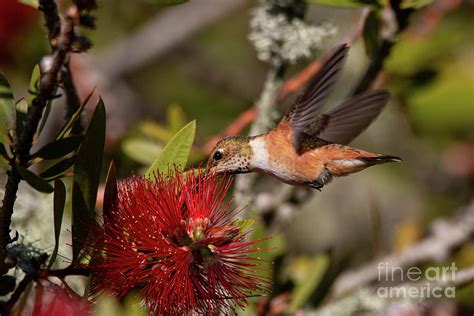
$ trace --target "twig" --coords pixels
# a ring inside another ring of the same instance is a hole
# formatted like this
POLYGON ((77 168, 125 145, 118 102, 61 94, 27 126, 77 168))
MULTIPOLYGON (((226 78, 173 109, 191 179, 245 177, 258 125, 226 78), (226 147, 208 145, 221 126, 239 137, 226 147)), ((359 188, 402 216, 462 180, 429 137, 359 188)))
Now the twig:
MULTIPOLYGON (((65 18, 61 26, 61 31, 58 40, 58 46, 52 55, 44 58, 43 62, 38 95, 33 99, 32 104, 28 110, 26 121, 25 128, 15 145, 15 151, 12 164, 8 173, 8 177, 2 207, 0 210, 0 275, 5 274, 9 268, 5 263, 7 255, 6 247, 10 240, 10 223, 19 183, 21 179, 20 175, 15 165, 27 167, 29 160, 29 154, 32 147, 32 142, 43 114, 44 109, 48 103, 54 96, 57 86, 57 79, 59 71, 66 61, 74 36, 74 24, 72 18, 65 18)), ((56 24, 59 19, 56 6, 54 0, 40 0, 40 9, 44 14, 47 26, 50 32, 50 40, 56 33, 56 24)))
POLYGON ((333 289, 333 296, 338 297, 359 288, 365 287, 378 278, 378 268, 381 263, 387 264, 383 267, 406 267, 425 262, 432 261, 438 261, 447 257, 451 252, 455 248, 471 238, 474 233, 474 201, 464 210, 462 210, 463 215, 459 218, 450 221, 446 220, 440 220, 435 222, 432 226, 432 235, 399 253, 394 253, 376 260, 354 271, 346 272, 339 277, 334 284, 333 289))
POLYGON ((42 0, 39 4, 39 10, 44 13, 45 25, 48 31, 48 36, 51 47, 53 50, 57 43, 55 42, 60 34, 61 30, 61 23, 57 8, 55 1, 46 1, 42 0))
MULTIPOLYGON (((73 82, 72 77, 69 60, 67 60, 64 65, 65 71, 63 82, 63 86, 66 96, 66 113, 65 120, 68 121, 80 106, 80 101, 73 82)), ((57 42, 57 38, 60 34, 60 18, 58 14, 55 2, 53 0, 52 2, 44 5, 49 9, 44 9, 45 12, 51 12, 51 14, 45 15, 46 22, 46 26, 48 30, 50 45, 53 52, 56 48, 57 42)), ((78 119, 72 128, 72 134, 76 135, 80 134, 83 130, 80 119, 78 119)), ((73 12, 78 12, 78 10, 74 10, 73 12)))

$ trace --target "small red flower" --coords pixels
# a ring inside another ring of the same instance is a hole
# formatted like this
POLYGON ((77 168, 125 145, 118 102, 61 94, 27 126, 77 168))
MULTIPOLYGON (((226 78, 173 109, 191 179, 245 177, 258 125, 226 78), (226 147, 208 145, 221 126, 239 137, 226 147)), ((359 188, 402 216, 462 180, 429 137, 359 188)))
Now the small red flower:
POLYGON ((266 290, 267 280, 255 274, 261 261, 250 254, 260 249, 252 247, 256 241, 249 241, 248 232, 243 232, 236 224, 236 213, 224 199, 231 183, 230 179, 219 179, 212 175, 187 176, 176 171, 167 177, 157 176, 155 183, 141 177, 135 177, 119 183, 117 202, 104 219, 105 225, 97 224, 92 232, 94 252, 90 265, 94 277, 93 292, 110 292, 120 297, 132 289, 140 289, 145 302, 151 313, 180 315, 197 313, 214 314, 227 311, 236 304, 242 307, 247 304, 247 297, 255 291, 266 290))
POLYGON ((18 316, 24 315, 45 316, 88 316, 92 315, 92 310, 90 304, 67 287, 57 285, 45 279, 38 279, 32 288, 24 292, 23 295, 14 307, 9 315, 18 316))

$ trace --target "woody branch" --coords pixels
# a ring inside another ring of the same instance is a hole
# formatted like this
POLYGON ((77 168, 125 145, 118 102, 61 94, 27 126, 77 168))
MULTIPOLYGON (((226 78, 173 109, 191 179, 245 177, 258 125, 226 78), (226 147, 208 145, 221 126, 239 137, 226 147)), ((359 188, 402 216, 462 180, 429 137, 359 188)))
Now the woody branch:
POLYGON ((4 197, 0 211, 0 275, 5 274, 11 267, 7 259, 7 245, 11 242, 10 235, 10 226, 18 189, 21 178, 16 166, 27 168, 30 158, 30 153, 38 127, 46 107, 55 97, 56 92, 60 84, 61 73, 63 66, 67 63, 70 53, 74 50, 82 49, 75 42, 78 38, 75 33, 74 26, 77 9, 74 5, 66 17, 61 20, 58 14, 56 3, 52 0, 39 0, 39 8, 43 13, 46 27, 48 30, 48 36, 52 50, 52 54, 44 57, 41 62, 41 76, 39 80, 39 90, 28 110, 25 126, 25 128, 14 145, 14 150, 13 157, 10 161, 10 167, 6 184, 4 197))

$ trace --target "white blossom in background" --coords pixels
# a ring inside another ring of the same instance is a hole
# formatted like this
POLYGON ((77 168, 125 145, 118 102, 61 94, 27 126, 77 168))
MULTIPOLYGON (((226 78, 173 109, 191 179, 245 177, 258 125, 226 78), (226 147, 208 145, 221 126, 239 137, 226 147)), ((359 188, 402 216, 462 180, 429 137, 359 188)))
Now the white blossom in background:
POLYGON ((286 15, 282 13, 275 14, 271 13, 271 4, 265 2, 260 6, 253 10, 250 22, 251 31, 249 37, 255 48, 259 59, 266 62, 285 62, 294 63, 301 59, 312 57, 313 52, 322 47, 322 42, 327 38, 336 34, 336 28, 330 23, 323 23, 319 25, 310 25, 298 18, 294 18, 289 21, 286 15))

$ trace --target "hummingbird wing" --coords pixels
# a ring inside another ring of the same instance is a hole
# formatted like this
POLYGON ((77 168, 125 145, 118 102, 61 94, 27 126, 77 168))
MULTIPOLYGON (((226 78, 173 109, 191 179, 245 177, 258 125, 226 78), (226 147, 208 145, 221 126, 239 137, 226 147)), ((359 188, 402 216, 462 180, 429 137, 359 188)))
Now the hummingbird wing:
POLYGON ((347 145, 350 142, 369 126, 374 119, 379 115, 389 98, 389 93, 384 90, 376 90, 372 91, 364 92, 350 98, 326 113, 319 116, 306 132, 308 134, 330 142, 347 145))
POLYGON ((325 62, 318 73, 312 78, 303 94, 299 96, 283 120, 289 123, 293 131, 292 136, 292 142, 297 152, 300 150, 304 132, 316 118, 317 111, 320 109, 323 103, 337 79, 338 75, 344 64, 349 48, 346 43, 336 47, 332 54, 325 62))

